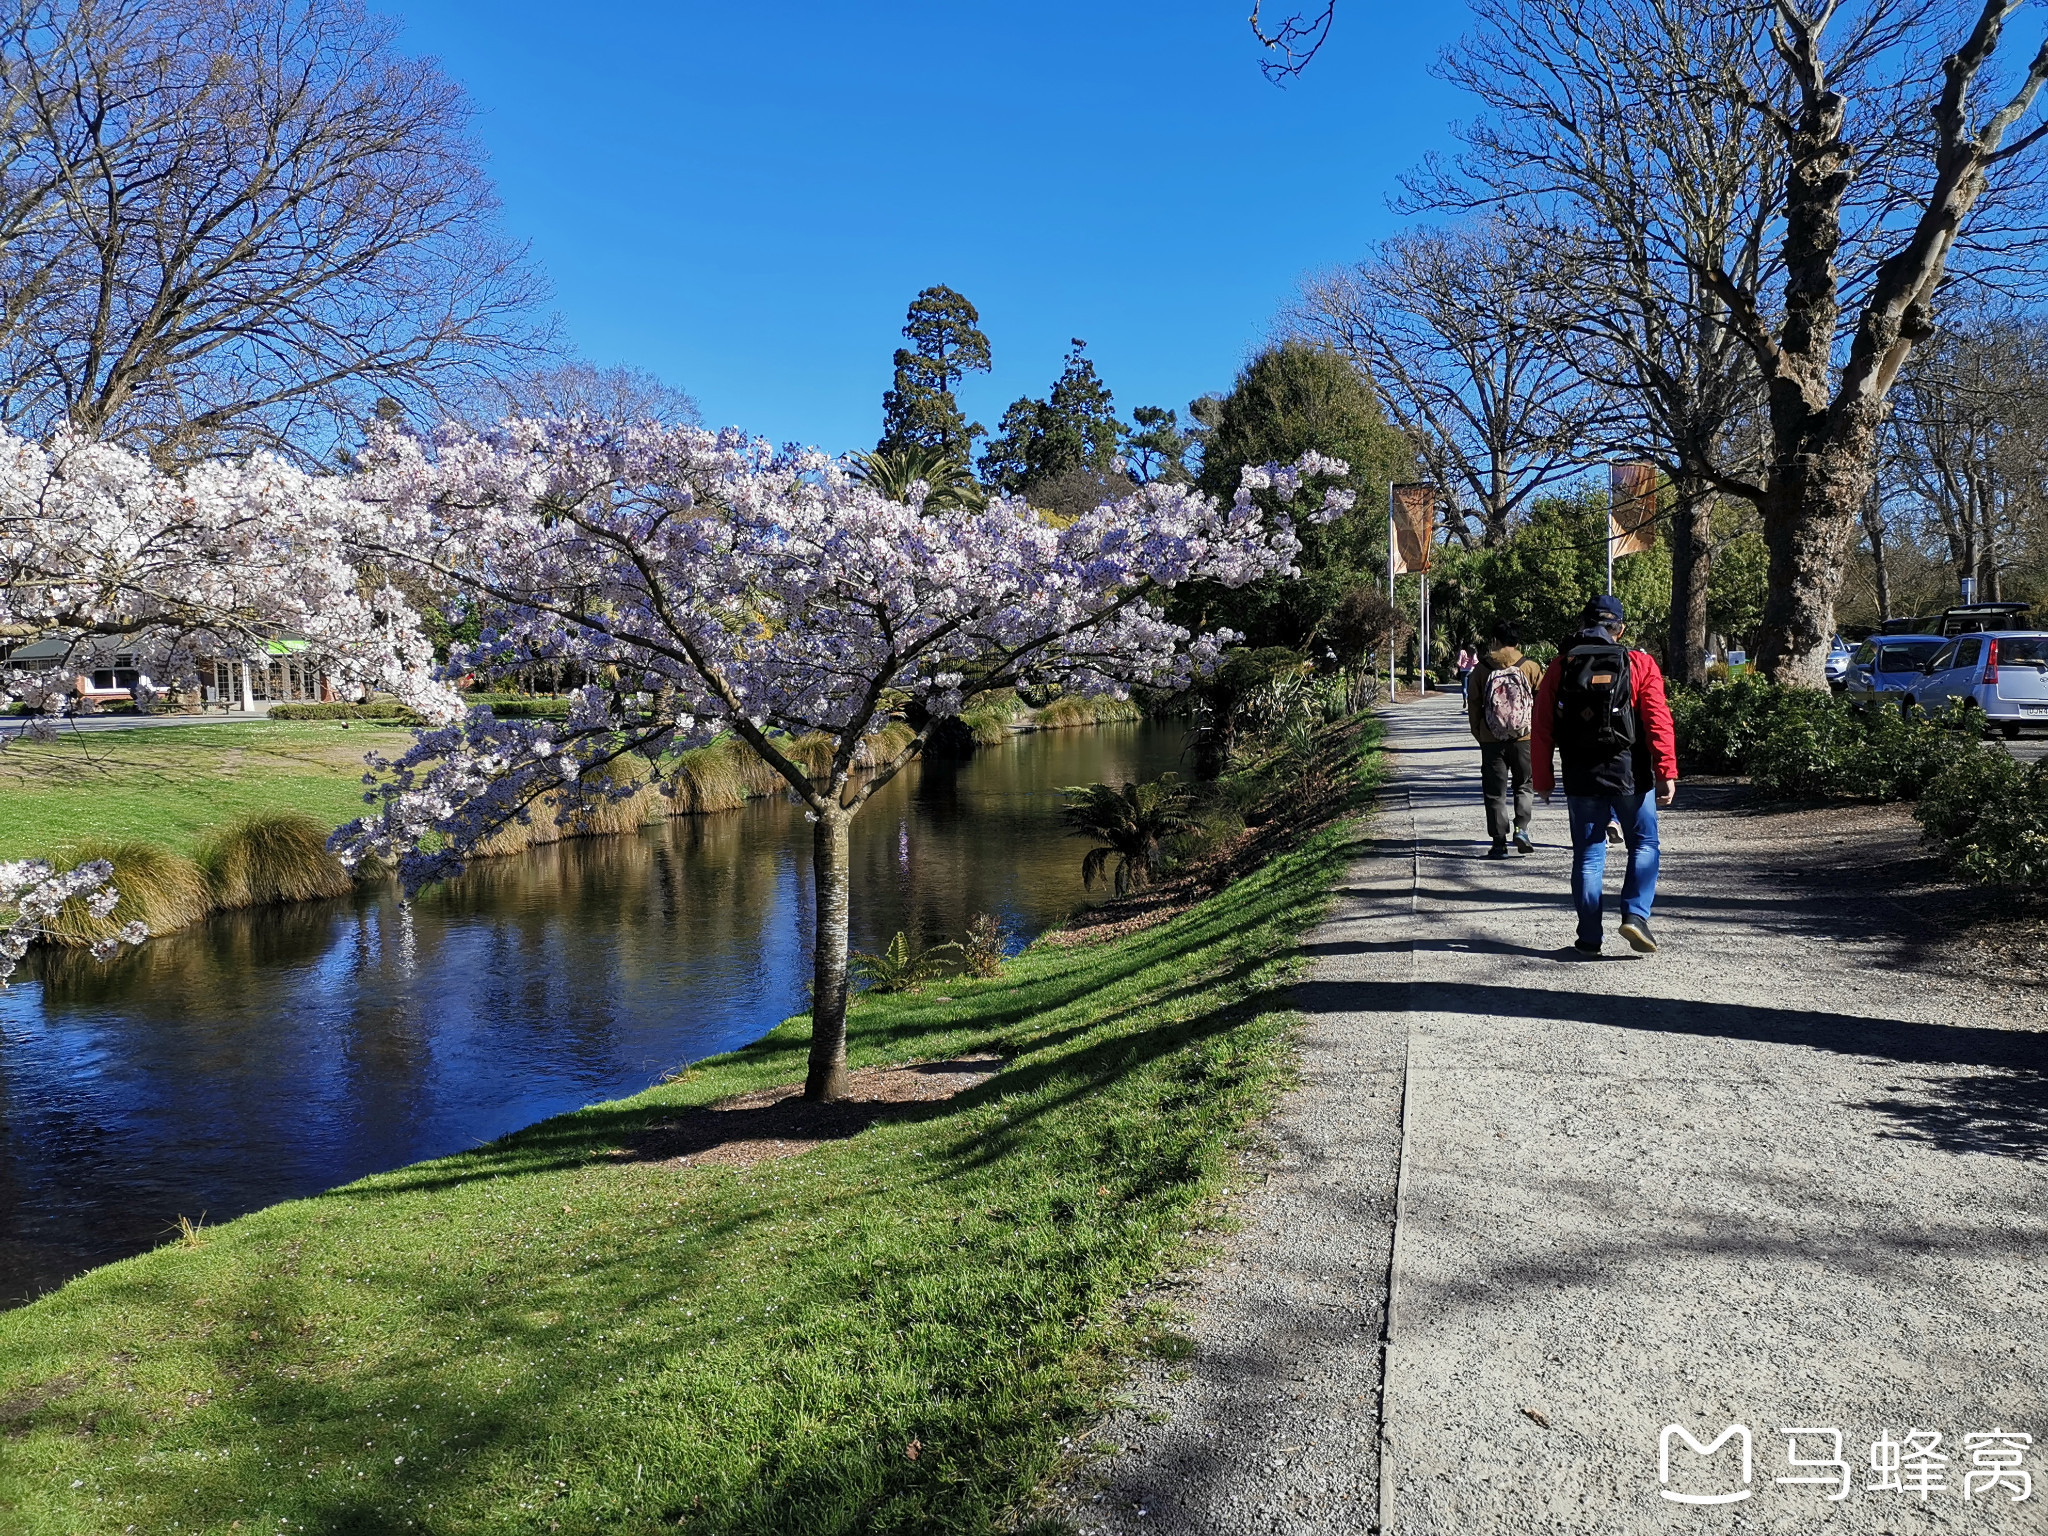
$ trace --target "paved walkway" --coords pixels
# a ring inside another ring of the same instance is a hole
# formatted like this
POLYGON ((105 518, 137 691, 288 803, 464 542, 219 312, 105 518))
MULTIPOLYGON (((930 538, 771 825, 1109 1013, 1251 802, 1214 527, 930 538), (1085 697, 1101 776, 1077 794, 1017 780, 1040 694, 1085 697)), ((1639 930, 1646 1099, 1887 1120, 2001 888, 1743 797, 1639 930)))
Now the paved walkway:
POLYGON ((1573 958, 1560 814, 1539 807, 1537 856, 1485 860, 1475 760, 1455 699, 1394 712, 1395 776, 1369 849, 1312 949, 1302 1087, 1286 1104, 1230 1250, 1167 1298, 1185 1313, 1198 1350, 1189 1362, 1150 1366, 1100 1437, 1126 1448, 1071 1505, 1080 1526, 1104 1531, 1498 1533, 2048 1531, 2048 1047, 2038 995, 1910 966, 1910 914, 1884 897, 1821 889, 1800 877, 1831 854, 1781 846, 1787 822, 1682 799, 1664 823, 1659 956, 1639 958, 1613 938, 1600 961, 1573 958), (1738 1434, 1708 1459, 1673 1441, 1669 1483, 1660 1482, 1659 1437, 1673 1423, 1707 1444, 1739 1423, 1754 1445, 1750 1482, 1743 1482, 1738 1434), (1993 1430, 2027 1433, 2031 1499, 1988 1480, 2018 1443, 1964 1440, 1993 1430), (1906 1447, 1896 1482, 1928 1481, 1926 1496, 1882 1487, 1870 1447, 1886 1439, 1906 1447), (1673 1502, 1666 1493, 1748 1496, 1715 1505, 1673 1502))

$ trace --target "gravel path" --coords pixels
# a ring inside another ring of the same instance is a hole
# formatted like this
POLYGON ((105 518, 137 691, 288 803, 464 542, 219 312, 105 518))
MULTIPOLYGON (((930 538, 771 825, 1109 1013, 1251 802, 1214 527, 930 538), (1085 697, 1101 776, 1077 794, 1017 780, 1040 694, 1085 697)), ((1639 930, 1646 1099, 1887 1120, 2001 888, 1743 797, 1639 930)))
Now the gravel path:
POLYGON ((1539 809, 1537 856, 1497 863, 1483 858, 1474 751, 1451 699, 1401 707, 1392 718, 1397 771, 1384 812, 1331 921, 1312 939, 1301 1088, 1284 1106, 1226 1251, 1163 1298, 1183 1314, 1193 1357, 1147 1365, 1093 1444, 1125 1448, 1068 1483, 1067 1514, 1084 1531, 1497 1533, 2048 1531, 2048 1042, 2039 987, 1934 962, 1922 911, 1881 874, 1917 858, 1908 824, 1881 813, 1758 815, 1689 789, 1665 820, 1658 956, 1638 957, 1614 940, 1598 962, 1572 957, 1560 818, 1539 809), (1870 1446, 1938 1431, 1926 1496, 1879 1487, 1870 1446), (2039 1483, 2024 1503, 1972 1461, 2018 1444, 1964 1441, 1994 1429, 2032 1435, 2021 1465, 2039 1483), (1669 1483, 1659 1483, 1659 1437, 1673 1423, 1705 1443, 1740 1423, 1754 1444, 1751 1481, 1742 1482, 1738 1435, 1707 1459, 1674 1442, 1669 1483), (1748 1496, 1713 1506, 1669 1501, 1667 1493, 1748 1496))

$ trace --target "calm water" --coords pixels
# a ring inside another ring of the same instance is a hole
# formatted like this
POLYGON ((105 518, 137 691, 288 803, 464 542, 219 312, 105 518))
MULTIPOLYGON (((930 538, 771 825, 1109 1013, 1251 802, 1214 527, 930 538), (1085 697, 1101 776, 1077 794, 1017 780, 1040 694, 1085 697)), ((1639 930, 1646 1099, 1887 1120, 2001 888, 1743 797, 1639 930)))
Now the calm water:
MULTIPOLYGON (((804 1006, 811 904, 808 827, 798 809, 779 799, 725 814, 679 819, 637 835, 581 840, 483 864, 405 909, 389 893, 222 916, 99 965, 74 952, 40 956, 0 998, 0 1304, 20 1303, 88 1267, 159 1244, 179 1214, 214 1222, 398 1165, 467 1148, 552 1114, 641 1089, 676 1066, 747 1043, 804 1006)), ((970 913, 991 910, 1026 938, 1085 900, 1078 873, 1085 846, 1060 827, 1058 785, 1152 777, 1177 767, 1183 731, 1173 724, 1100 727, 1024 736, 963 763, 918 764, 878 794, 854 825, 854 947, 877 950, 899 927, 928 942, 958 937, 970 913)))

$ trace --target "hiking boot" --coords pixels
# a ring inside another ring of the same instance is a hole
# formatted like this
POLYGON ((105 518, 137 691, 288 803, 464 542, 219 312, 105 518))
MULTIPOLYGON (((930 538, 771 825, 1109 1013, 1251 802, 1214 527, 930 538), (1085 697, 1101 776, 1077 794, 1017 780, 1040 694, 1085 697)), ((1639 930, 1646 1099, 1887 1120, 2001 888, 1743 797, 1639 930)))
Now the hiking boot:
POLYGON ((1526 855, 1535 853, 1535 846, 1527 832, 1518 830, 1514 835, 1513 843, 1517 853, 1526 855))
POLYGON ((1486 856, 1490 859, 1501 859, 1505 857, 1507 852, 1507 845, 1505 841, 1494 841, 1491 846, 1486 856))
POLYGON ((1624 917, 1619 927, 1620 934, 1637 952, 1646 954, 1658 952, 1658 945, 1651 931, 1648 918, 1624 917))
POLYGON ((1590 941, 1581 939, 1575 940, 1572 947, 1578 954, 1590 956, 1599 956, 1602 951, 1602 943, 1597 940, 1590 941))

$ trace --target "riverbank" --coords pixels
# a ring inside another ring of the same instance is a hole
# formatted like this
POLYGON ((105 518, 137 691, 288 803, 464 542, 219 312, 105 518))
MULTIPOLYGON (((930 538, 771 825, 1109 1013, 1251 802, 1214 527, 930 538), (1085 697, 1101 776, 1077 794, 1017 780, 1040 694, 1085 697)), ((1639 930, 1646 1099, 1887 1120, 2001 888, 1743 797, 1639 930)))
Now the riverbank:
MULTIPOLYGON (((1322 911, 1354 835, 1328 818, 1361 795, 1377 760, 1360 746, 1290 849, 1210 899, 1143 932, 1080 947, 1034 946, 990 982, 947 981, 916 995, 865 998, 850 1020, 854 1066, 994 1055, 1000 1070, 948 1101, 877 1110, 878 1124, 796 1156, 735 1165, 676 1150, 691 1111, 802 1076, 804 1019, 646 1094, 553 1120, 460 1157, 420 1165, 266 1211, 95 1273, 0 1321, 0 1511, 23 1533, 190 1529, 504 1531, 985 1529, 1030 1491, 1136 1350, 1170 1354, 1180 1342, 1153 1324, 1115 1317, 1117 1300, 1177 1261, 1224 1191, 1238 1138, 1286 1082, 1291 1015, 1281 1005, 1296 936, 1322 911)), ((759 1141, 769 1126, 740 1114, 727 1141, 759 1141)))
MULTIPOLYGON (((82 946, 139 920, 156 936, 177 931, 224 909, 346 893, 350 877, 316 845, 329 831, 364 813, 364 755, 397 756, 411 741, 411 730, 362 720, 263 720, 118 733, 61 732, 52 740, 11 739, 0 754, 0 791, 9 814, 0 818, 0 859, 44 858, 64 867, 88 858, 109 858, 125 900, 108 920, 77 917, 60 927, 61 941, 82 946), (252 844, 273 854, 275 877, 222 884, 215 867, 237 861, 252 844)), ((666 788, 651 785, 622 800, 596 800, 562 821, 548 802, 478 846, 476 858, 501 857, 567 838, 630 833, 665 818, 733 810, 787 788, 779 775, 735 738, 680 752, 662 765, 666 788)), ((1058 700, 1035 711, 1007 693, 985 702, 961 722, 966 751, 1005 742, 1016 732, 1138 720, 1142 715, 1130 701, 1101 698, 1058 700)), ((785 743, 794 758, 819 774, 829 765, 829 742, 820 735, 785 743)), ((910 739, 910 728, 895 721, 868 743, 873 756, 894 756, 910 739)))

